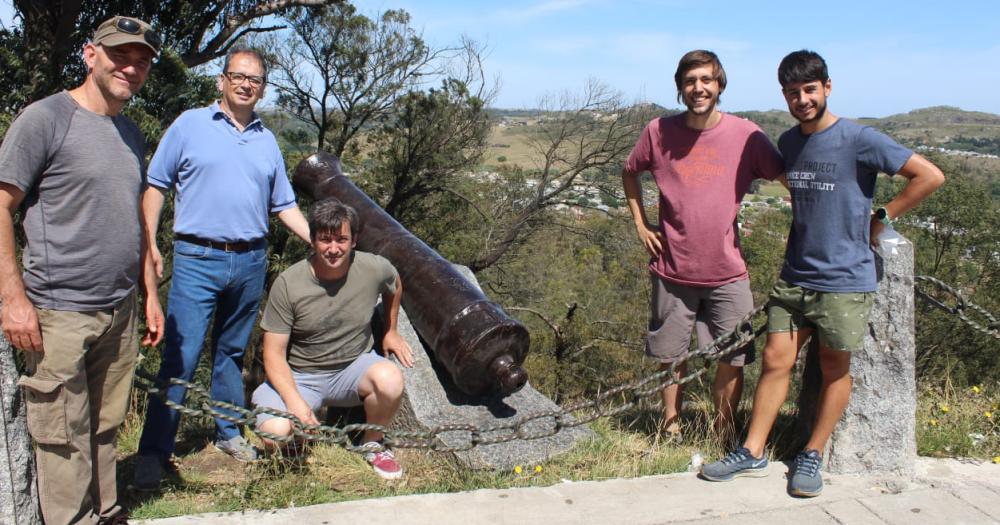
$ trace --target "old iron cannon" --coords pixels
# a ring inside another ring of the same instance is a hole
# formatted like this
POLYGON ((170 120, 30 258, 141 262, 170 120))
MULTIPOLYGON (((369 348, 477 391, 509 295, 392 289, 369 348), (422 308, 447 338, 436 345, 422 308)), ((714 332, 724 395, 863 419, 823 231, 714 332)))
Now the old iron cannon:
POLYGON ((428 344, 436 359, 449 372, 454 383, 461 391, 474 396, 495 393, 505 396, 520 390, 528 380, 527 372, 521 367, 529 348, 529 336, 525 327, 505 313, 500 306, 490 301, 446 260, 401 225, 342 174, 339 159, 333 155, 319 153, 300 162, 295 171, 294 184, 316 200, 333 197, 357 210, 361 229, 357 241, 357 249, 383 256, 396 267, 404 284, 402 304, 414 328, 428 344))

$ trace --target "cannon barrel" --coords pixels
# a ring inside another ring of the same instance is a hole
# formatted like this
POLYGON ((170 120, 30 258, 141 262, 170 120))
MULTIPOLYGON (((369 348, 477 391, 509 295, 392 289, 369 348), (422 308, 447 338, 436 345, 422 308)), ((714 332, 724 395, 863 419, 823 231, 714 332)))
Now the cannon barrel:
POLYGON ((520 390, 528 380, 527 372, 521 367, 529 348, 529 336, 525 327, 505 313, 499 305, 488 300, 481 291, 457 271, 452 264, 407 230, 342 174, 339 159, 332 155, 319 153, 300 162, 295 171, 294 184, 316 200, 333 197, 354 208, 358 214, 361 229, 357 241, 358 249, 383 256, 395 266, 404 285, 402 303, 413 326, 430 348, 436 359, 449 372, 454 383, 461 391, 474 396, 495 393, 505 396, 520 390))

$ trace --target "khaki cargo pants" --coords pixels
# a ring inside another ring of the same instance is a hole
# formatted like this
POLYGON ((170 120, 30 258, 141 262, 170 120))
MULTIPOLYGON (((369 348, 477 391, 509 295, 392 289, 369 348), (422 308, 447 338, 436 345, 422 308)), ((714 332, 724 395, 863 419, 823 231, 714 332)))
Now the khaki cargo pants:
POLYGON ((39 494, 44 521, 49 525, 96 523, 119 512, 116 484, 116 433, 125 416, 138 352, 136 329, 136 298, 134 292, 113 309, 95 312, 75 312, 38 309, 38 316, 42 334, 44 353, 24 352, 30 376, 23 376, 19 382, 25 393, 29 431, 36 442, 39 494))

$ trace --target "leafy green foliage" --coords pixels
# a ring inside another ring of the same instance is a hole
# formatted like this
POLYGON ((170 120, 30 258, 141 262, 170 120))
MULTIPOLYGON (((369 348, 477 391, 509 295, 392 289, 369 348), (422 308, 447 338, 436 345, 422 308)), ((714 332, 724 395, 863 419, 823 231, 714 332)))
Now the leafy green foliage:
POLYGON ((466 174, 468 169, 477 164, 485 151, 491 125, 482 100, 470 93, 465 84, 457 79, 443 80, 441 88, 424 91, 412 91, 397 100, 392 115, 386 118, 368 137, 371 161, 367 179, 373 195, 378 195, 384 209, 403 223, 414 224, 434 215, 426 196, 454 191, 457 178, 466 174))
MULTIPOLYGON (((916 252, 916 273, 934 276, 958 288, 968 299, 996 314, 1000 308, 1000 203, 988 193, 985 183, 964 173, 960 162, 950 157, 938 156, 930 158, 946 173, 947 181, 933 195, 899 221, 897 228, 914 243, 916 252)), ((932 378, 939 377, 945 371, 962 384, 974 384, 984 377, 995 378, 1000 376, 1000 362, 996 354, 998 346, 994 338, 972 330, 954 317, 918 303, 917 343, 919 376, 932 378)), ((877 202, 883 203, 902 186, 901 180, 890 184, 881 184, 877 202)))
POLYGON ((436 73, 433 62, 441 52, 431 50, 410 25, 410 15, 403 10, 388 10, 375 20, 360 14, 350 4, 340 3, 329 7, 292 9, 284 17, 292 31, 285 36, 269 35, 255 42, 264 50, 273 69, 271 81, 278 93, 278 105, 311 127, 315 131, 317 149, 331 152, 339 157, 359 152, 357 145, 348 150, 356 136, 376 119, 388 115, 397 99, 416 87, 423 76, 436 73))

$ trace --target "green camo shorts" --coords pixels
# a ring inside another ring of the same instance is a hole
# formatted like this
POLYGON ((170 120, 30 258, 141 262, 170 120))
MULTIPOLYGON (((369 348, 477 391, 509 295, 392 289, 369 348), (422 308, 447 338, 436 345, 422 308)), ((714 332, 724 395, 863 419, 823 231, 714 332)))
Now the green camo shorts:
POLYGON ((835 350, 846 351, 854 351, 862 348, 869 315, 874 299, 874 292, 851 292, 843 293, 814 291, 779 280, 771 291, 768 306, 768 329, 769 333, 815 329, 821 345, 835 350))

